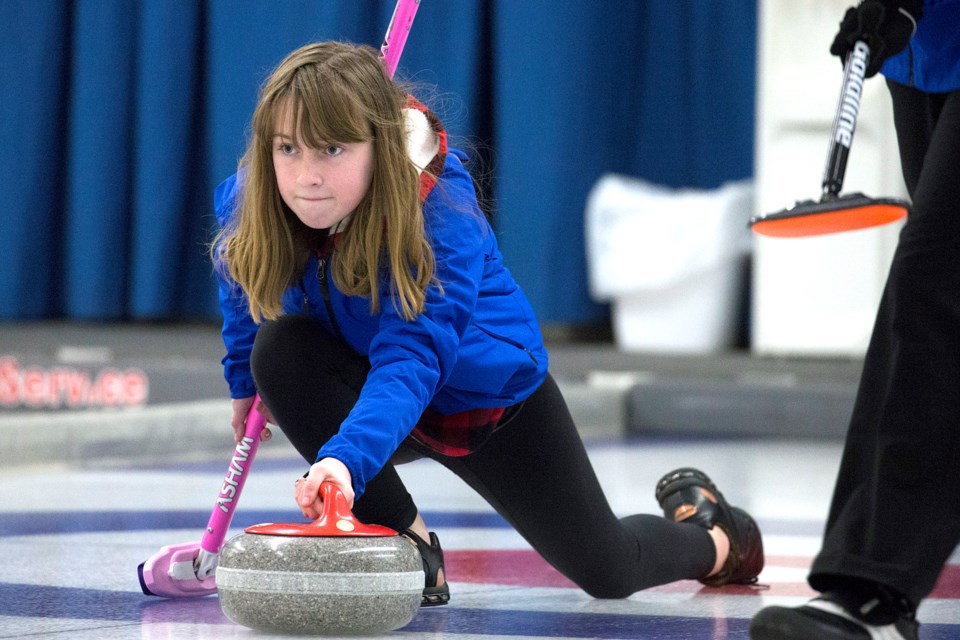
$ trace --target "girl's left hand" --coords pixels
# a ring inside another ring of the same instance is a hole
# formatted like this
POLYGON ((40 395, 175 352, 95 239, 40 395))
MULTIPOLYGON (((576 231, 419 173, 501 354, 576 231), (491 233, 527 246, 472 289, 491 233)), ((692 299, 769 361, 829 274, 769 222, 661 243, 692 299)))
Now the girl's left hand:
POLYGON ((319 495, 320 485, 326 481, 332 482, 340 487, 348 504, 352 510, 355 496, 352 487, 352 478, 348 469, 340 460, 333 458, 325 458, 312 465, 306 477, 298 480, 295 485, 295 498, 304 516, 311 519, 318 519, 322 513, 323 503, 319 495))
MULTIPOLYGON (((250 396, 245 398, 231 400, 232 412, 231 426, 234 432, 234 438, 236 443, 240 442, 244 436, 246 427, 246 418, 254 401, 254 396, 250 396)), ((257 406, 257 409, 266 420, 268 424, 277 424, 271 413, 264 403, 260 401, 257 406)), ((259 438, 263 443, 272 437, 272 432, 268 427, 264 427, 259 438)))

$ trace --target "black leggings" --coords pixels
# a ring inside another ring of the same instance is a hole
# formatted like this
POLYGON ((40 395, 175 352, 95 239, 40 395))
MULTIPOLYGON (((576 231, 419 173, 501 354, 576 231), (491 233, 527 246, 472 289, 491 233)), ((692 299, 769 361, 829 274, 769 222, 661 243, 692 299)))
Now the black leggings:
MULTIPOLYGON (((389 463, 366 486, 365 493, 355 501, 354 513, 360 520, 402 530, 412 525, 418 510, 395 469, 396 464, 427 456, 444 465, 480 494, 548 562, 594 598, 621 598, 651 586, 706 576, 716 560, 714 544, 706 530, 696 525, 672 522, 660 516, 640 514, 617 519, 606 500, 562 396, 549 374, 542 386, 511 414, 509 422, 495 432, 480 449, 464 457, 444 456, 407 438, 389 463)), ((252 356, 253 373, 259 393, 290 441, 309 463, 314 463, 319 448, 335 433, 357 399, 369 368, 368 361, 331 337, 317 321, 305 316, 286 316, 276 321, 264 323, 258 332, 252 356)))

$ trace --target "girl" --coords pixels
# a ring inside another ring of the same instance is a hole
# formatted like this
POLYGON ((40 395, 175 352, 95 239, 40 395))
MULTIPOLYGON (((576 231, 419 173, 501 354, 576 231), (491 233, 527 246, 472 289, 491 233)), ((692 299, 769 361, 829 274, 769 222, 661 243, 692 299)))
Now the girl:
POLYGON ((446 466, 482 495, 545 559, 593 597, 622 598, 643 588, 692 577, 713 585, 754 581, 764 562, 757 524, 744 512, 729 506, 705 474, 686 468, 667 474, 656 489, 667 518, 641 514, 617 520, 605 499, 563 399, 547 370, 547 355, 531 306, 503 263, 493 231, 482 214, 462 153, 447 148, 446 135, 436 117, 387 78, 375 49, 327 41, 297 49, 282 62, 264 85, 253 117, 252 138, 237 174, 218 187, 215 204, 222 229, 212 248, 220 279, 226 353, 223 363, 233 402, 233 428, 238 439, 256 391, 262 397, 267 414, 312 466, 296 484, 294 497, 306 518, 320 513, 319 485, 328 480, 340 486, 358 519, 391 527, 409 537, 423 555, 426 580, 423 604, 442 604, 449 599, 439 541, 427 528, 394 465, 427 456, 446 466))

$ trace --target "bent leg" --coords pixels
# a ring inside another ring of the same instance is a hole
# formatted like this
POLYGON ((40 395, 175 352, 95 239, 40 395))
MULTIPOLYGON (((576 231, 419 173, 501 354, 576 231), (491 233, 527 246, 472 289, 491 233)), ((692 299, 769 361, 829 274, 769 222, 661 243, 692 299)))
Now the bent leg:
POLYGON ((498 429, 478 451, 459 459, 435 456, 485 498, 548 562, 592 596, 608 598, 625 597, 646 587, 705 576, 715 564, 715 548, 708 531, 696 525, 671 522, 660 516, 640 514, 618 519, 610 508, 565 403, 553 379, 548 375, 546 381, 525 403, 509 423, 498 429))

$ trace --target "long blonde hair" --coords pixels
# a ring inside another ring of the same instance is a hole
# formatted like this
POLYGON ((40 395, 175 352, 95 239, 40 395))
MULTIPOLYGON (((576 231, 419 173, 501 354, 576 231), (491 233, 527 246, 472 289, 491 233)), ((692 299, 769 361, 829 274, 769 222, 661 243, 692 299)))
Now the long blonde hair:
POLYGON ((252 318, 258 322, 275 319, 282 314, 282 293, 300 277, 309 256, 311 238, 317 233, 302 223, 283 201, 279 192, 272 159, 273 141, 283 108, 292 104, 294 133, 307 147, 371 141, 373 146, 372 183, 337 242, 332 268, 333 281, 344 294, 370 297, 372 313, 380 310, 381 295, 390 295, 405 319, 411 320, 423 311, 427 287, 435 281, 435 258, 425 235, 417 169, 407 154, 403 110, 407 94, 387 77, 376 49, 337 42, 322 42, 301 47, 287 56, 263 85, 252 121, 251 141, 239 165, 242 199, 231 222, 221 230, 210 249, 214 260, 245 292, 252 318), (380 290, 383 275, 390 289, 380 290))

